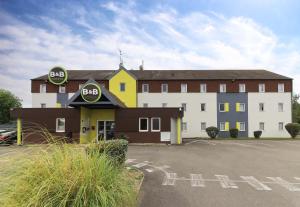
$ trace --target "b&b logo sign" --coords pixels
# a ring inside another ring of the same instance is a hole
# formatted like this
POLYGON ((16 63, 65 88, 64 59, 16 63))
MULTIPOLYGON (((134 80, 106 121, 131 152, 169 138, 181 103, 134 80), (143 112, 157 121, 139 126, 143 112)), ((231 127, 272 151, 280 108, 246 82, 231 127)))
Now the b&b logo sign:
POLYGON ((67 71, 61 67, 55 67, 51 69, 48 75, 48 78, 51 83, 58 85, 64 84, 67 80, 67 71))
POLYGON ((101 90, 99 86, 97 84, 93 83, 89 83, 85 85, 81 88, 81 95, 83 99, 87 102, 92 103, 96 102, 100 99, 101 95, 101 90))

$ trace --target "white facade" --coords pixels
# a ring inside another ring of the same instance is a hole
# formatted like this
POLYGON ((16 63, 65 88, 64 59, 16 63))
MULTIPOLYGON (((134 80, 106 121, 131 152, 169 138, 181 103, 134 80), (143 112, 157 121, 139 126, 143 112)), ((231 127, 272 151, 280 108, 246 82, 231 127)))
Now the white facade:
POLYGON ((186 104, 186 109, 182 122, 186 124, 187 130, 182 130, 182 137, 207 137, 207 134, 205 130, 201 130, 201 124, 202 122, 206 123, 206 127, 213 126, 217 125, 217 93, 138 93, 138 107, 142 107, 146 104, 148 104, 148 107, 162 107, 164 103, 167 104, 167 107, 182 107, 182 104, 186 104), (201 103, 205 103, 205 111, 201 111, 201 103))
POLYGON ((46 104, 47 109, 48 108, 51 108, 56 107, 57 95, 57 93, 32 93, 32 108, 41 108, 41 104, 46 104))
POLYGON ((264 123, 264 129, 262 133, 262 137, 290 137, 288 133, 284 128, 285 124, 292 122, 291 105, 291 92, 283 93, 273 93, 267 92, 269 93, 248 93, 248 115, 249 133, 249 137, 254 137, 253 132, 260 129, 259 128, 260 123, 264 123), (264 105, 264 110, 260 111, 259 103, 264 105), (283 103, 283 110, 282 112, 279 106, 279 103, 283 103), (279 123, 283 123, 283 130, 280 130, 279 123))

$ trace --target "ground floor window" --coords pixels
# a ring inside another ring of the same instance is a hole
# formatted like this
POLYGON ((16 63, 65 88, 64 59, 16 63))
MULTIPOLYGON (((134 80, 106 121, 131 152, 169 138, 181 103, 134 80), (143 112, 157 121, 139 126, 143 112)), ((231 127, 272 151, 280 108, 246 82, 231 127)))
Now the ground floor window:
POLYGON ((181 127, 182 131, 187 131, 187 122, 182 122, 182 123, 181 127))
POLYGON ((56 121, 56 132, 65 132, 65 118, 57 118, 56 121))
POLYGON ((240 125, 240 131, 245 131, 246 129, 245 122, 241 122, 239 123, 240 125))
POLYGON ((283 122, 279 122, 278 126, 280 131, 284 130, 284 123, 283 122))
POLYGON ((143 103, 143 108, 148 108, 148 103, 143 103))
POLYGON ((139 118, 139 131, 142 132, 147 132, 148 130, 148 118, 139 118))
POLYGON ((151 119, 151 131, 155 132, 160 131, 161 127, 161 123, 160 118, 156 117, 152 118, 151 119))
POLYGON ((220 131, 225 131, 225 124, 226 126, 225 122, 220 122, 220 131))
POLYGON ((206 122, 201 122, 201 131, 205 131, 206 129, 206 122))
POLYGON ((259 130, 263 130, 261 131, 265 130, 265 126, 264 122, 260 122, 259 125, 259 130))

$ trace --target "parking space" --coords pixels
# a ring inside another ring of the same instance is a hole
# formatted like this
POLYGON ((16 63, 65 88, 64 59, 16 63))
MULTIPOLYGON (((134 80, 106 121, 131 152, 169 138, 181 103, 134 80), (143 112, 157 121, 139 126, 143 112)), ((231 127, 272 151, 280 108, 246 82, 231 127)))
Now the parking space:
POLYGON ((141 200, 141 206, 252 206, 290 206, 299 206, 300 200, 300 141, 245 140, 195 140, 183 146, 130 146, 129 151, 129 158, 135 161, 128 162, 128 166, 140 168, 145 172, 145 180, 142 187, 141 200))

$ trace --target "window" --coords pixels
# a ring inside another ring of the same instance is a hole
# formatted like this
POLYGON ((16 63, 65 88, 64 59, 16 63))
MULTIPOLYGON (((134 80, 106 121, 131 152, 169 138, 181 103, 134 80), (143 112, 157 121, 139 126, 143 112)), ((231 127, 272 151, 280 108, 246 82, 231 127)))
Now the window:
POLYGON ((243 131, 245 131, 246 126, 245 128, 245 122, 241 122, 239 123, 240 129, 238 130, 243 131))
POLYGON ((262 131, 265 129, 265 125, 264 122, 259 122, 259 130, 263 130, 262 131))
POLYGON ((182 126, 181 124, 182 131, 187 131, 187 122, 182 122, 182 126))
POLYGON ((162 107, 164 108, 167 107, 167 103, 162 103, 162 107))
POLYGON ((143 107, 146 108, 148 108, 148 103, 143 103, 143 107))
POLYGON ((283 122, 279 122, 278 125, 278 127, 279 131, 283 131, 284 129, 284 123, 283 122))
POLYGON ((207 88, 206 84, 200 84, 200 92, 202 93, 206 93, 207 89, 207 88))
POLYGON ((220 84, 220 93, 226 93, 226 84, 220 84))
POLYGON ((246 92, 246 88, 245 84, 239 84, 239 92, 242 93, 246 92))
POLYGON ((186 111, 187 105, 186 107, 186 103, 182 103, 183 112, 184 111, 186 111))
POLYGON ((41 103, 41 108, 46 108, 46 103, 41 103))
POLYGON ((123 92, 126 90, 126 84, 124 83, 120 83, 120 91, 123 92))
POLYGON ((265 84, 259 84, 259 92, 263 93, 264 91, 265 93, 265 84))
POLYGON ((283 112, 284 108, 284 107, 283 103, 278 103, 278 110, 279 112, 283 112))
POLYGON ((225 122, 220 122, 220 131, 225 131, 225 122))
POLYGON ((205 103, 201 103, 200 107, 201 105, 200 109, 201 107, 201 112, 207 111, 206 110, 206 104, 205 103))
POLYGON ((264 103, 259 103, 259 111, 263 112, 264 110, 264 103))
POLYGON ((201 122, 201 131, 205 131, 206 129, 206 122, 201 122))
POLYGON ((56 121, 56 132, 65 132, 65 118, 57 118, 56 121))
POLYGON ((240 103, 239 106, 239 111, 241 112, 245 112, 245 103, 240 103))
POLYGON ((278 86, 278 92, 283 93, 284 91, 284 84, 283 83, 279 83, 278 86))
POLYGON ((219 106, 219 112, 225 112, 225 103, 220 103, 219 106))
POLYGON ((46 93, 46 84, 40 84, 40 93, 46 93))
POLYGON ((66 93, 66 87, 64 85, 60 85, 59 88, 59 93, 66 93))
POLYGON ((168 84, 162 84, 161 87, 161 92, 163 93, 167 93, 168 91, 168 84))
POLYGON ((160 131, 161 125, 160 118, 154 117, 155 118, 151 118, 151 131, 156 132, 160 131))
POLYGON ((149 91, 149 84, 142 84, 142 92, 144 93, 148 93, 149 91))
POLYGON ((78 89, 80 90, 84 85, 85 84, 79 84, 78 89))
POLYGON ((148 118, 139 118, 139 130, 140 132, 144 132, 148 131, 148 118))
POLYGON ((181 93, 187 93, 187 84, 181 84, 181 93))

